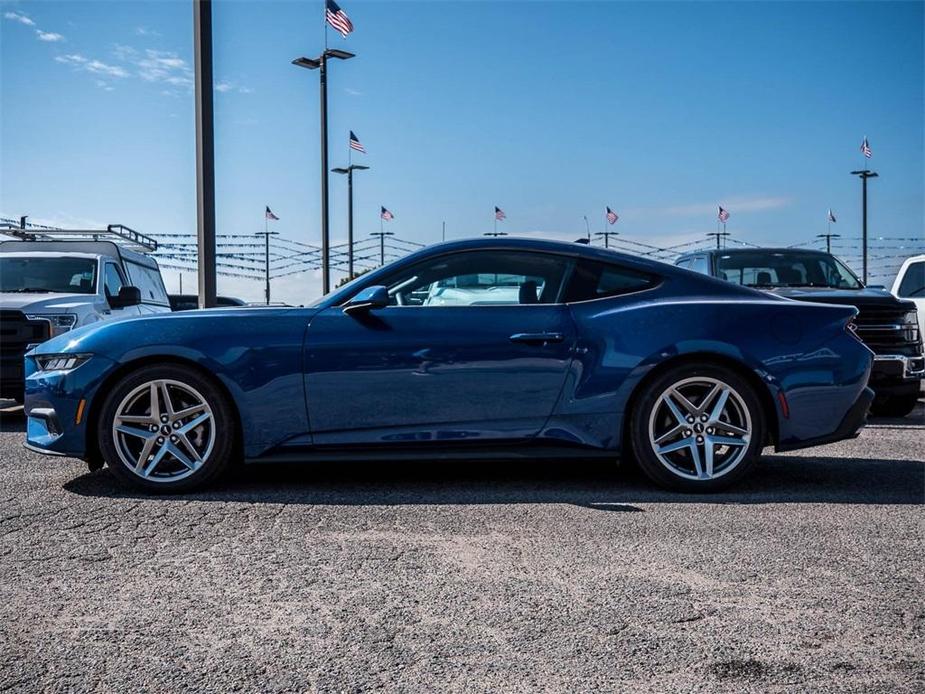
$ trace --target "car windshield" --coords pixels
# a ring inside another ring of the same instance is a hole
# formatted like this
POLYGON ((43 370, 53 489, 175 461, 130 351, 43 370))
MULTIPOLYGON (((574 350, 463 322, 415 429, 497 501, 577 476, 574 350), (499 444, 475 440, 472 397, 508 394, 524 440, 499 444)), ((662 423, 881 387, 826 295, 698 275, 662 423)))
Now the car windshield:
POLYGON ((68 293, 91 294, 95 292, 97 262, 91 258, 55 257, 8 257, 0 256, 0 292, 19 293, 68 293))
POLYGON ((781 287, 822 287, 844 289, 862 289, 863 285, 847 267, 833 256, 822 253, 795 251, 769 251, 758 250, 723 254, 717 257, 716 269, 718 277, 735 283, 758 288, 781 287))

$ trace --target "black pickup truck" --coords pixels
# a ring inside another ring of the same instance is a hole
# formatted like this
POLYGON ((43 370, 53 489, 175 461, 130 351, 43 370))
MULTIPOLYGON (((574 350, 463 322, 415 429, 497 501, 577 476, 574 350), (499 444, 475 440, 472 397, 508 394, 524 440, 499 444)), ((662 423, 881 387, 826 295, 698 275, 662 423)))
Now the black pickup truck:
POLYGON ((749 248, 745 249, 720 249, 692 252, 681 256, 674 262, 678 266, 796 300, 851 305, 859 310, 855 323, 857 335, 876 354, 869 385, 877 392, 871 408, 872 414, 884 416, 905 416, 915 408, 920 392, 920 384, 925 375, 925 359, 914 302, 898 299, 883 288, 867 287, 838 259, 825 252, 799 249, 749 248))

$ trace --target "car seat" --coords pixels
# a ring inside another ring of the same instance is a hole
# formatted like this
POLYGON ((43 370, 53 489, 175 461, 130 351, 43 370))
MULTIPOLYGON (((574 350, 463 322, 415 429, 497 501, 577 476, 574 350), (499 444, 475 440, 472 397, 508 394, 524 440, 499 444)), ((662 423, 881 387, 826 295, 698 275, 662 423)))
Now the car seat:
POLYGON ((519 291, 519 304, 534 304, 538 303, 537 291, 538 287, 537 282, 530 280, 528 280, 521 285, 519 291))

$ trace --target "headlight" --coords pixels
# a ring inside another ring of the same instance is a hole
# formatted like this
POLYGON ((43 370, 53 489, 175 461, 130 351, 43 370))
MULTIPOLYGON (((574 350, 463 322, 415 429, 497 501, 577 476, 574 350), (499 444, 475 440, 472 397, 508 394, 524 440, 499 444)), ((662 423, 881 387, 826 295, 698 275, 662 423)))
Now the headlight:
POLYGON ((68 331, 76 325, 78 315, 65 313, 63 314, 27 314, 26 317, 30 320, 46 320, 50 322, 52 327, 51 337, 54 337, 68 331))
POLYGON ((50 355, 38 355, 34 357, 38 366, 40 371, 71 371, 87 361, 91 355, 85 354, 52 354, 50 355))
POLYGON ((903 322, 906 324, 916 326, 918 321, 917 310, 913 308, 913 310, 907 312, 903 317, 903 322))

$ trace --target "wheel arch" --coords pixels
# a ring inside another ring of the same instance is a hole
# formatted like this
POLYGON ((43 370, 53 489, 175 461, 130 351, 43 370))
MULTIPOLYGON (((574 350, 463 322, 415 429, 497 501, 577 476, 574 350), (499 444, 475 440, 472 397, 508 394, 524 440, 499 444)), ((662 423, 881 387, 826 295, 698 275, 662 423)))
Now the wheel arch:
POLYGON ((243 449, 243 429, 240 410, 236 401, 226 384, 212 372, 193 360, 173 355, 148 355, 125 362, 112 371, 96 388, 95 396, 91 399, 86 421, 85 443, 87 460, 95 467, 103 465, 96 434, 98 421, 108 392, 124 377, 142 367, 149 366, 174 365, 183 366, 192 369, 215 385, 226 398, 235 417, 235 452, 240 453, 243 449))
POLYGON ((629 441, 632 413, 649 384, 670 369, 689 364, 700 364, 720 366, 731 370, 743 378, 753 387, 761 405, 766 424, 767 444, 777 444, 779 437, 779 421, 777 408, 771 391, 754 370, 744 363, 730 356, 713 352, 692 352, 671 357, 653 366, 640 380, 632 390, 626 409, 627 416, 623 417, 621 437, 623 451, 630 451, 629 441))

